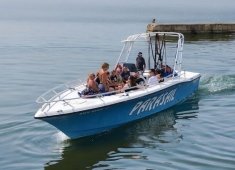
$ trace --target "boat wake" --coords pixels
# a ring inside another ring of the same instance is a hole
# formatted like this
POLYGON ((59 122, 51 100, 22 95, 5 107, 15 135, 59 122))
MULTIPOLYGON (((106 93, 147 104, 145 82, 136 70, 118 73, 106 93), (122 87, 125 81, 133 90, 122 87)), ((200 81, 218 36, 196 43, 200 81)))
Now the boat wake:
POLYGON ((64 132, 59 131, 55 134, 54 135, 55 139, 56 137, 57 143, 59 143, 64 142, 68 140, 69 139, 71 139, 63 133, 64 132))
POLYGON ((234 93, 235 91, 235 75, 206 75, 201 78, 199 89, 199 94, 204 96, 205 95, 210 95, 223 94, 234 93))

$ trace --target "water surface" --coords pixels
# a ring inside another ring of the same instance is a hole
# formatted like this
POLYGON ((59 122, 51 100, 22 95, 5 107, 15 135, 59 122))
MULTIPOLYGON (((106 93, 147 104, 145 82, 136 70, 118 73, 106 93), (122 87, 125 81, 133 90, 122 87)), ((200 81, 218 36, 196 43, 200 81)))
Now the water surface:
POLYGON ((146 26, 154 17, 161 22, 172 23, 225 22, 235 21, 235 15, 234 11, 235 1, 229 0, 208 2, 179 0, 175 2, 167 1, 127 1, 89 0, 84 2, 72 0, 40 1, 25 0, 21 1, 12 0, 8 1, 2 0, 0 7, 0 90, 1 94, 0 103, 0 150, 0 169, 18 170, 23 169, 158 169, 219 169, 235 169, 235 149, 234 145, 235 127, 234 109, 235 87, 235 34, 185 36, 185 43, 183 57, 184 64, 183 69, 202 73, 199 90, 196 94, 183 103, 148 118, 119 128, 103 134, 82 139, 72 140, 68 139, 56 129, 48 124, 32 118, 39 107, 35 102, 36 98, 44 92, 58 84, 77 79, 85 79, 88 73, 96 71, 104 61, 109 62, 113 66, 122 46, 120 41, 130 34, 145 32, 146 26))

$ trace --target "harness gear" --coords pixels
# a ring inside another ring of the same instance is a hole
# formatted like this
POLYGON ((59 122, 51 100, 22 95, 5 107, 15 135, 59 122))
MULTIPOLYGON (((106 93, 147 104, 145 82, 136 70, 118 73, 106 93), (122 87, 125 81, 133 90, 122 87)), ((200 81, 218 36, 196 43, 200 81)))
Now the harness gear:
POLYGON ((162 40, 160 40, 160 36, 157 34, 156 34, 155 38, 154 42, 155 40, 155 46, 153 50, 152 39, 152 38, 149 34, 149 60, 148 65, 149 63, 149 69, 150 67, 150 55, 152 55, 154 63, 154 69, 160 69, 161 71, 162 67, 164 58, 165 55, 165 61, 166 59, 166 44, 165 33, 162 37, 162 40))

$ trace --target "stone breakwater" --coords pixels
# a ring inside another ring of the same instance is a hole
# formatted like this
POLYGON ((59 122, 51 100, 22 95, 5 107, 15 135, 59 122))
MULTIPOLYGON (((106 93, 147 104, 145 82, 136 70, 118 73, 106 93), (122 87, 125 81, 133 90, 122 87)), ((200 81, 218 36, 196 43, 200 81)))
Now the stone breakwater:
POLYGON ((147 25, 147 32, 157 32, 155 31, 164 32, 173 32, 188 33, 192 34, 207 33, 234 33, 235 31, 235 23, 230 23, 232 24, 226 23, 222 23, 204 24, 163 24, 155 23, 151 23, 147 25))

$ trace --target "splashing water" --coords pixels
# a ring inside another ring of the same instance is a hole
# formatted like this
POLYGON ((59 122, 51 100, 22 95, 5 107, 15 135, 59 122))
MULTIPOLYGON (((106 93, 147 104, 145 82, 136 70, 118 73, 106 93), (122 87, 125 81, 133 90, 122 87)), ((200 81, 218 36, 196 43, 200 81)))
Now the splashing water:
POLYGON ((200 85, 199 92, 204 92, 204 94, 213 94, 228 93, 235 92, 235 75, 206 75, 202 77, 200 85))
POLYGON ((60 131, 59 131, 55 134, 54 135, 58 143, 64 142, 69 139, 69 137, 65 135, 65 134, 60 131))

